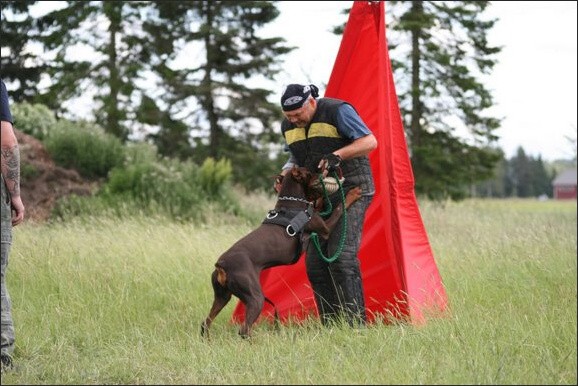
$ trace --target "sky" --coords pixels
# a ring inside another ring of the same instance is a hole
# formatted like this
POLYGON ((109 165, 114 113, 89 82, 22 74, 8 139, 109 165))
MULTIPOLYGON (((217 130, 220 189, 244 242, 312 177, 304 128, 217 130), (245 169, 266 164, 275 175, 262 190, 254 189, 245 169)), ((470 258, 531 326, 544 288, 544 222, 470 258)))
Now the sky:
MULTIPOLYGON (((566 136, 576 140, 577 120, 577 2, 553 1, 493 1, 483 15, 500 19, 488 34, 489 45, 503 47, 501 53, 495 57, 498 61, 485 85, 492 93, 496 106, 488 111, 489 115, 502 118, 502 127, 495 132, 500 138, 498 143, 508 158, 514 156, 521 145, 526 154, 549 161, 573 157, 574 148, 566 136)), ((285 57, 284 69, 276 78, 280 94, 283 84, 309 82, 319 85, 321 96, 325 90, 321 87, 328 82, 342 37, 333 34, 330 29, 347 21, 347 15, 342 15, 340 11, 351 6, 354 1, 282 1, 278 4, 281 14, 269 28, 274 35, 284 37, 289 45, 298 47, 293 52, 285 57)))

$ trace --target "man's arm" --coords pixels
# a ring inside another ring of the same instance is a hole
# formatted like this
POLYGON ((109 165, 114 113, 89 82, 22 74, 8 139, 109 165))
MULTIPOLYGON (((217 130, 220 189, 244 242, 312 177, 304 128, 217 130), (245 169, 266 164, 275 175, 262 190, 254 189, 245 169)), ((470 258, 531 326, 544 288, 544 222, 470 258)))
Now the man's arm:
POLYGON ((354 108, 348 104, 344 104, 339 108, 337 117, 338 125, 338 129, 341 134, 352 141, 350 144, 332 153, 339 156, 344 160, 367 155, 377 147, 378 143, 376 138, 354 108))
POLYGON ((348 145, 333 152, 333 154, 340 156, 344 160, 367 155, 373 150, 377 147, 377 140, 373 134, 368 134, 368 135, 358 138, 348 145))
POLYGON ((20 196, 20 156, 18 143, 11 123, 6 121, 1 121, 1 170, 11 197, 20 196))
POLYGON ((12 225, 14 226, 19 224, 23 221, 25 209, 20 194, 20 155, 18 143, 12 124, 12 118, 9 107, 7 91, 4 83, 2 80, 1 85, 0 127, 1 131, 0 149, 1 157, 1 172, 11 201, 12 217, 12 225))
POLYGON ((377 147, 378 143, 376 138, 352 106, 348 104, 342 104, 339 109, 337 116, 338 126, 338 130, 342 136, 349 138, 352 142, 345 146, 332 152, 335 157, 328 155, 320 160, 318 167, 326 174, 328 168, 330 169, 340 163, 340 159, 345 160, 367 155, 377 147))

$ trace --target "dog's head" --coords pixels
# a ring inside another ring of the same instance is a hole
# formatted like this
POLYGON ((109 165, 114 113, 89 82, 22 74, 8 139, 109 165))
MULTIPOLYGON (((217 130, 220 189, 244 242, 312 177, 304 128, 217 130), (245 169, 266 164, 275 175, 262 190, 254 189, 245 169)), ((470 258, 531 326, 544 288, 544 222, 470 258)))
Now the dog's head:
POLYGON ((325 194, 331 195, 337 191, 343 183, 344 179, 342 176, 338 181, 336 178, 328 176, 321 178, 322 174, 320 173, 314 173, 303 167, 294 167, 291 172, 294 179, 304 187, 308 199, 312 201, 325 196, 325 194))
POLYGON ((294 166, 290 172, 291 177, 300 185, 303 187, 305 195, 309 201, 313 201, 317 199, 323 195, 323 187, 320 181, 318 173, 311 172, 307 168, 294 166))
POLYGON ((291 177, 299 184, 306 188, 310 185, 312 180, 314 180, 314 173, 310 172, 307 168, 303 167, 294 166, 291 171, 291 177))

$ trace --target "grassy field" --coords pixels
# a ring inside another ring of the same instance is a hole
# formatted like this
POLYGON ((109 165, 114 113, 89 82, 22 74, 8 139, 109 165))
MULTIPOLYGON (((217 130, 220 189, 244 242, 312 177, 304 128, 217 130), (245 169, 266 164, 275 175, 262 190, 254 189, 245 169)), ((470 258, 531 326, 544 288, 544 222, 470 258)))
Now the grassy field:
POLYGON ((576 202, 521 200, 470 200, 441 207, 428 202, 421 204, 422 217, 448 294, 450 307, 447 317, 432 319, 420 327, 404 324, 378 324, 359 331, 343 327, 324 328, 314 319, 302 325, 286 325, 276 332, 267 322, 257 325, 253 339, 241 340, 236 327, 228 322, 237 301, 230 303, 213 324, 211 341, 200 339, 199 326, 211 306, 212 294, 209 278, 216 258, 235 241, 251 230, 266 212, 269 202, 247 198, 255 207, 256 221, 216 217, 209 225, 177 224, 153 218, 91 218, 50 225, 25 224, 16 228, 8 279, 17 334, 14 371, 1 375, 3 384, 577 384, 577 225, 576 202))

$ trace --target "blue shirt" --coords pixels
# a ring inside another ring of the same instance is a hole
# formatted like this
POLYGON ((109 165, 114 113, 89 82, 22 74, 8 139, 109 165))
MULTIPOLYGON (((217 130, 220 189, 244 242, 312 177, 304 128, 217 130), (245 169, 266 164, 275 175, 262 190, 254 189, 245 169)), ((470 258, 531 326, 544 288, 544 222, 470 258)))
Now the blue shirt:
POLYGON ((337 116, 338 128, 339 134, 348 139, 355 140, 370 134, 372 133, 351 105, 346 103, 340 106, 338 110, 337 116))

